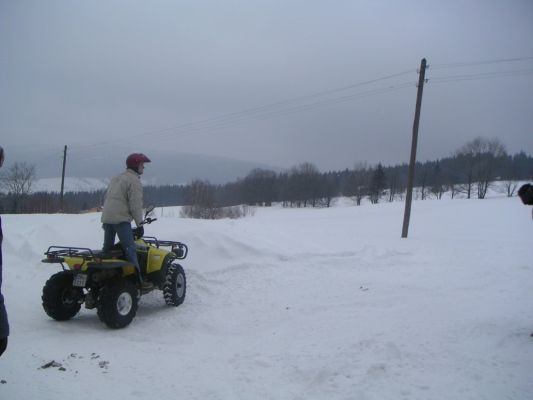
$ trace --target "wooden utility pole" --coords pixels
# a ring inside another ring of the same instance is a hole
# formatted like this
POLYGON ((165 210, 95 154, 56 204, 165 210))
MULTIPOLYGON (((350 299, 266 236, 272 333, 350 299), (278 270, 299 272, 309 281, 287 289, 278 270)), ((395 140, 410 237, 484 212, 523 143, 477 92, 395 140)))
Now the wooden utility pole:
POLYGON ((412 142, 408 178, 406 198, 402 234, 402 238, 407 238, 408 233, 411 209, 413 185, 414 185, 414 180, 418 134, 421 105, 422 101, 423 87, 425 81, 426 59, 424 58, 421 62, 419 76, 417 96, 415 113, 412 136, 412 142))
POLYGON ((64 187, 65 171, 66 161, 67 150, 67 146, 65 144, 64 149, 63 161, 62 176, 61 184, 60 201, 60 209, 61 213, 63 211, 63 207, 64 187))

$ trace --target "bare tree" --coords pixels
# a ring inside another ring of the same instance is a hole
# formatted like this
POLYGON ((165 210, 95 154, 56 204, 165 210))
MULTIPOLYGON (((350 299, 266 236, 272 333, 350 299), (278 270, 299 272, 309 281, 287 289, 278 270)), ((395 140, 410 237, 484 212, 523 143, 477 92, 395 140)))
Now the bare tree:
POLYGON ((388 187, 389 191, 388 196, 388 200, 389 202, 393 202, 400 191, 400 183, 399 174, 397 170, 391 170, 391 173, 389 174, 388 181, 388 187))
POLYGON ((260 205, 271 206, 276 198, 276 173, 273 171, 261 169, 254 169, 246 176, 242 182, 242 187, 244 202, 249 205, 260 205))
POLYGON ((506 155, 505 145, 498 139, 493 139, 491 140, 486 140, 482 143, 481 152, 478 156, 480 160, 475 170, 476 172, 476 184, 478 196, 479 199, 484 199, 489 188, 492 184, 495 178, 494 173, 497 164, 501 159, 501 157, 506 155))
POLYGON ((450 183, 448 186, 448 188, 450 192, 451 198, 454 199, 458 192, 458 185, 454 183, 450 183))
POLYGON ((195 180, 187 187, 186 194, 186 206, 182 207, 181 215, 185 217, 203 219, 215 219, 219 218, 221 209, 216 206, 215 197, 215 189, 213 185, 206 181, 199 180, 195 180))
POLYGON ((367 163, 356 163, 352 171, 350 171, 343 189, 343 195, 354 198, 357 205, 360 206, 362 201, 368 193, 368 178, 369 172, 367 163))
POLYGON ((421 200, 426 200, 430 191, 429 182, 429 171, 427 166, 426 165, 422 165, 419 169, 419 175, 417 179, 418 183, 421 200))
POLYGON ((35 178, 35 166, 27 164, 26 162, 15 162, 6 173, 1 175, 0 181, 3 186, 11 197, 13 201, 13 208, 12 212, 16 213, 20 212, 24 198, 31 193, 31 188, 35 178))
POLYGON ((315 165, 306 162, 292 168, 289 174, 289 187, 290 199, 292 203, 296 203, 297 207, 301 206, 306 207, 309 202, 314 207, 316 207, 319 197, 320 174, 318 169, 315 165))
POLYGON ((437 163, 433 169, 433 173, 432 180, 433 183, 430 189, 431 193, 438 199, 440 200, 442 197, 446 189, 444 184, 443 181, 444 180, 442 170, 439 162, 437 162, 437 163))
POLYGON ((318 203, 321 206, 330 207, 332 199, 339 194, 339 189, 338 178, 337 174, 333 173, 330 173, 319 176, 319 195, 320 199, 318 203))
POLYGON ((348 177, 344 191, 344 195, 351 197, 354 197, 357 205, 360 206, 363 199, 368 193, 368 187, 369 175, 367 163, 356 163, 353 170, 348 177))
POLYGON ((499 192, 504 193, 509 197, 513 197, 518 187, 518 183, 515 181, 508 180, 503 182, 502 181, 502 186, 500 187, 499 192))
POLYGON ((482 137, 478 137, 464 145, 457 151, 456 156, 462 161, 463 169, 466 179, 463 190, 467 194, 467 198, 471 198, 473 189, 477 189, 477 194, 480 199, 484 198, 488 190, 494 179, 494 171, 497 163, 506 153, 505 145, 498 138, 488 139, 482 137))

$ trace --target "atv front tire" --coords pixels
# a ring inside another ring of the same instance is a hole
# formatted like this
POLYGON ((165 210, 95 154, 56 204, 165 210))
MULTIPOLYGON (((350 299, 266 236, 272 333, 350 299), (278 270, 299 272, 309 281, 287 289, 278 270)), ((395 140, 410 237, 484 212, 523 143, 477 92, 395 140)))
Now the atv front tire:
POLYGON ((82 288, 72 286, 74 274, 70 271, 61 271, 51 276, 43 288, 42 301, 43 308, 47 315, 56 320, 63 321, 73 318, 79 311, 84 297, 82 288))
POLYGON ((163 293, 166 304, 172 306, 178 306, 184 302, 186 291, 186 280, 185 273, 182 267, 178 264, 171 264, 167 270, 165 281, 163 288, 163 293))
POLYGON ((130 324, 135 316, 138 306, 138 290, 134 283, 127 281, 118 281, 111 283, 103 288, 100 294, 97 307, 97 312, 99 319, 109 327, 113 329, 123 328, 130 324))

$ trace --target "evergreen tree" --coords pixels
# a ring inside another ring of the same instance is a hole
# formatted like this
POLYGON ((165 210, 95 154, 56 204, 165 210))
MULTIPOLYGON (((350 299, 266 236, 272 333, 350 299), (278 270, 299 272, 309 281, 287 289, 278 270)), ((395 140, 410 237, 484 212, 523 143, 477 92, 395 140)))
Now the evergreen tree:
POLYGON ((372 204, 377 204, 381 197, 386 186, 386 176, 383 167, 381 163, 379 163, 372 175, 369 191, 369 198, 372 204))

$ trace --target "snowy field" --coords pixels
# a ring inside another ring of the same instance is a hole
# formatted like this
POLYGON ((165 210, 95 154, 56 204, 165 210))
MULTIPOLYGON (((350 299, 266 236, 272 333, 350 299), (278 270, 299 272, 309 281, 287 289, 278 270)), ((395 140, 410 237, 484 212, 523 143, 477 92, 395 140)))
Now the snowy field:
POLYGON ((433 200, 413 202, 409 239, 400 239, 404 203, 354 206, 344 201, 329 209, 258 209, 254 216, 238 220, 202 221, 179 218, 178 208, 157 209, 158 221, 146 228, 146 234, 162 239, 183 241, 190 246, 190 257, 182 262, 188 277, 187 299, 179 308, 166 307, 160 291, 142 297, 136 319, 124 330, 109 330, 98 320, 95 310, 84 310, 69 322, 55 322, 43 312, 40 299, 43 284, 59 267, 39 262, 48 245, 74 245, 99 248, 103 237, 98 215, 4 215, 4 290, 11 326, 8 350, 0 360, 0 400, 127 399, 359 399, 363 400, 442 399, 533 399, 533 259, 533 223, 530 210, 517 199, 499 195, 483 200, 433 200), (47 368, 42 367, 54 360, 56 364, 47 368))
MULTIPOLYGON (((109 182, 109 179, 93 178, 88 177, 86 178, 74 178, 66 177, 64 183, 64 191, 67 192, 92 191, 101 190, 105 190, 109 182)), ((32 192, 52 192, 59 193, 61 189, 61 178, 42 178, 36 180, 31 186, 32 192)))
MULTIPOLYGON (((109 178, 81 177, 65 177, 64 186, 64 191, 67 192, 94 191, 107 189, 110 180, 109 178)), ((31 187, 31 192, 41 192, 60 193, 61 187, 61 178, 41 178, 34 181, 31 187)), ((157 185, 157 179, 145 179, 141 179, 143 185, 157 185)))

